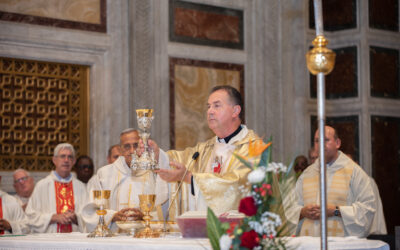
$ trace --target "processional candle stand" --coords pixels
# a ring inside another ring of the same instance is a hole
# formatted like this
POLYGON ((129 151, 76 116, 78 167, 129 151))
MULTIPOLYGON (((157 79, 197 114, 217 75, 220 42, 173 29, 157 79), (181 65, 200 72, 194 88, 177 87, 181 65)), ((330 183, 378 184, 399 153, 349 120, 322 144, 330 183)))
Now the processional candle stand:
POLYGON ((106 208, 108 208, 108 206, 110 195, 110 190, 94 190, 93 193, 94 198, 94 202, 98 208, 96 212, 99 217, 99 221, 94 231, 87 235, 87 237, 111 237, 112 233, 105 223, 104 221, 104 217, 107 213, 106 208))
POLYGON ((141 172, 148 175, 149 178, 142 178, 147 181, 144 189, 142 194, 139 195, 139 205, 141 210, 144 214, 143 218, 145 227, 137 233, 136 233, 134 237, 141 238, 155 238, 160 237, 160 233, 153 230, 150 226, 150 222, 151 218, 150 213, 153 209, 155 204, 156 197, 155 192, 155 174, 151 171, 158 169, 158 164, 155 158, 154 153, 152 149, 148 147, 148 139, 150 136, 150 129, 153 118, 153 109, 136 109, 138 126, 140 131, 140 136, 143 142, 144 146, 144 150, 139 157, 136 152, 132 156, 132 160, 130 166, 134 173, 138 174, 141 172))
POLYGON ((323 28, 322 5, 321 0, 314 0, 314 10, 316 33, 316 37, 312 43, 315 46, 306 54, 307 66, 309 70, 313 75, 317 75, 317 88, 318 110, 319 138, 320 182, 320 204, 321 210, 320 221, 321 243, 321 250, 327 250, 327 240, 326 199, 326 169, 324 148, 325 140, 325 79, 324 75, 328 74, 333 70, 335 62, 335 53, 326 47, 328 40, 323 35, 323 28))

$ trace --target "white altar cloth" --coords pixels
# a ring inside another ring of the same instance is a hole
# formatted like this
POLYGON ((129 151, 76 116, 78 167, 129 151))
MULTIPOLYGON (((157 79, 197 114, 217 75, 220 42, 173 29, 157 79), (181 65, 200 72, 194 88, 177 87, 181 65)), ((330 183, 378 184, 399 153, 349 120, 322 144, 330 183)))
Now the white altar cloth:
MULTIPOLYGON (((65 234, 34 234, 23 236, 4 236, 0 237, 0 249, 55 249, 59 250, 66 249, 111 249, 109 250, 138 249, 148 250, 156 249, 171 250, 180 249, 184 250, 193 249, 212 249, 208 239, 204 238, 198 238, 194 239, 182 238, 179 233, 172 234, 161 238, 153 239, 138 239, 125 235, 120 235, 109 238, 86 238, 87 234, 79 233, 67 233, 65 234)), ((328 237, 328 249, 360 249, 383 250, 389 250, 389 246, 385 243, 381 241, 375 240, 360 239, 355 237, 328 237)), ((288 246, 301 250, 310 249, 319 249, 320 241, 318 237, 294 237, 288 239, 288 246)))

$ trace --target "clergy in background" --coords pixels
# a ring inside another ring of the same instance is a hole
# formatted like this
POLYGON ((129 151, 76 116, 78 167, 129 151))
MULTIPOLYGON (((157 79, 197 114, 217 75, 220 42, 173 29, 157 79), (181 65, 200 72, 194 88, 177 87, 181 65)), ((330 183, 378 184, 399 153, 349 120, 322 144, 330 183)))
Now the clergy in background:
POLYGON ((48 176, 37 183, 26 208, 26 212, 32 232, 45 233, 62 233, 79 231, 85 233, 85 226, 81 217, 81 212, 83 205, 87 202, 88 198, 86 188, 84 184, 71 174, 71 170, 75 162, 75 151, 72 145, 68 143, 61 143, 56 146, 54 150, 54 155, 52 159, 55 166, 55 170, 51 172, 48 176))
MULTIPOLYGON (((234 155, 234 153, 245 156, 248 155, 249 142, 261 139, 253 131, 249 129, 242 123, 243 109, 242 98, 239 92, 235 88, 225 85, 214 87, 211 91, 208 100, 207 120, 209 127, 216 135, 207 141, 199 143, 196 146, 188 148, 182 151, 171 150, 166 153, 158 148, 155 142, 151 141, 148 144, 153 147, 156 153, 159 151, 160 164, 167 168, 169 163, 172 168, 156 171, 163 179, 169 182, 177 182, 183 179, 184 183, 180 197, 174 205, 177 215, 189 210, 205 210, 210 206, 217 214, 231 210, 237 210, 240 200, 243 195, 242 190, 246 190, 247 176, 251 170, 240 162, 234 155), (198 159, 192 162, 192 158, 196 151, 199 153, 198 159)), ((174 213, 169 213, 172 218, 174 213)))
POLYGON ((96 213, 97 208, 93 201, 93 190, 111 190, 109 202, 109 207, 105 216, 105 222, 114 232, 117 230, 116 221, 135 220, 141 219, 143 215, 139 209, 139 200, 138 195, 143 194, 156 193, 156 199, 155 205, 156 209, 153 213, 154 219, 163 220, 163 215, 161 207, 168 199, 168 184, 160 178, 153 179, 153 173, 150 171, 134 171, 129 167, 132 160, 132 156, 138 147, 139 139, 139 135, 137 130, 130 128, 123 131, 120 135, 120 140, 121 156, 114 162, 99 169, 97 173, 89 182, 87 188, 91 201, 83 208, 83 217, 86 223, 88 231, 93 231, 98 223, 98 217, 96 213), (148 190, 153 187, 153 190, 148 190))
MULTIPOLYGON (((325 159, 327 166, 326 172, 327 186, 327 231, 329 236, 351 236, 366 237, 369 233, 370 229, 376 210, 376 203, 373 189, 370 182, 370 178, 364 171, 364 170, 353 161, 345 154, 339 150, 341 142, 335 129, 329 126, 325 126, 325 159)), ((299 221, 297 230, 300 236, 320 236, 320 214, 319 187, 320 165, 318 159, 312 165, 307 168, 299 178, 296 184, 296 189, 297 203, 296 208, 299 221)), ((319 150, 319 131, 317 130, 314 138, 315 148, 319 150)))
POLYGON ((25 211, 28 201, 33 191, 34 187, 34 180, 27 171, 21 168, 15 170, 13 174, 14 186, 16 193, 14 196, 24 211, 25 211))
MULTIPOLYGON (((27 218, 24 212, 19 204, 16 199, 0 189, 0 235, 9 234, 24 234, 29 233, 29 228, 27 222, 27 218)), ((1 175, 0 177, 0 184, 1 182, 1 175)))

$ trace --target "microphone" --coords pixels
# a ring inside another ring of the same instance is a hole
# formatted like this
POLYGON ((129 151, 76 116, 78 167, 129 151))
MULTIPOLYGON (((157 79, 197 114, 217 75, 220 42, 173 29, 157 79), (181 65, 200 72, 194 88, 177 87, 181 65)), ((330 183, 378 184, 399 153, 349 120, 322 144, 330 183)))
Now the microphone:
POLYGON ((180 189, 184 179, 188 171, 188 170, 193 162, 196 161, 199 155, 199 153, 197 150, 192 156, 192 158, 188 165, 188 166, 185 171, 184 174, 181 179, 177 189, 176 190, 169 204, 169 207, 168 207, 166 216, 164 222, 164 230, 166 233, 166 223, 168 220, 169 216, 169 212, 172 205, 177 196, 178 193, 180 189))

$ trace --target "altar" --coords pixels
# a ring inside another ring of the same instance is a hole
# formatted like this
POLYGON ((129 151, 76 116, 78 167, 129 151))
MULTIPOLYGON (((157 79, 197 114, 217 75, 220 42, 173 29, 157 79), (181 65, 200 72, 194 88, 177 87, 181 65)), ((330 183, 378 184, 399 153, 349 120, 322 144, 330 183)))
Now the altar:
MULTIPOLYGON (((127 235, 118 235, 114 237, 102 238, 88 238, 86 233, 69 233, 67 234, 33 234, 24 236, 4 235, 0 237, 0 249, 56 249, 60 250, 67 249, 99 249, 103 250, 108 249, 116 249, 120 250, 127 249, 141 249, 145 250, 150 249, 176 250, 199 249, 212 249, 208 239, 206 238, 184 238, 178 233, 172 233, 160 238, 137 239, 127 235)), ((375 240, 360 239, 355 237, 328 237, 328 245, 329 249, 360 249, 383 250, 389 250, 389 246, 385 243, 381 241, 375 240)), ((296 249, 304 250, 309 249, 318 249, 320 245, 320 239, 316 237, 291 237, 287 239, 287 246, 296 249)))

